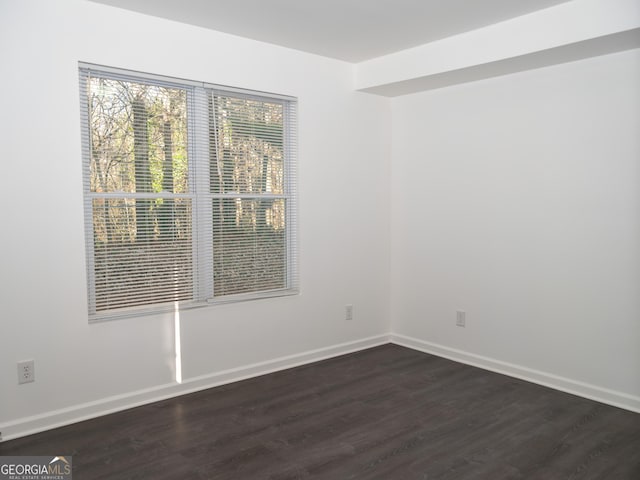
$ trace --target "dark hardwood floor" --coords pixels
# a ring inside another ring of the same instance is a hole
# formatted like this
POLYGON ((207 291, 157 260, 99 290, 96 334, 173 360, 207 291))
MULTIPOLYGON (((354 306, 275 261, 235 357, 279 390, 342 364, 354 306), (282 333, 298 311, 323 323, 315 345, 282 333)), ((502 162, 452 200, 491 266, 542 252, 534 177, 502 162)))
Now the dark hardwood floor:
POLYGON ((164 401, 0 444, 0 455, 73 455, 73 479, 234 479, 380 479, 384 480, 487 479, 573 479, 640 480, 640 415, 609 406, 394 345, 385 346, 164 401))

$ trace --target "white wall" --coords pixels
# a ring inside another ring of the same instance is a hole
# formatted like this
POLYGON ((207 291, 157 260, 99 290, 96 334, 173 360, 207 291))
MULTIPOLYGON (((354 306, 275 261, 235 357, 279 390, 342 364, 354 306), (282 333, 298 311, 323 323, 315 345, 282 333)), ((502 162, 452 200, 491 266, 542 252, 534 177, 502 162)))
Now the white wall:
POLYGON ((629 51, 398 98, 392 101, 392 204, 391 307, 392 331, 417 346, 527 376, 527 372, 553 384, 555 376, 570 380, 566 389, 592 390, 594 396, 616 398, 640 409, 640 89, 640 50, 629 51), (467 311, 467 328, 455 327, 455 310, 467 311))
POLYGON ((444 85, 449 85, 498 76, 544 66, 556 64, 640 47, 640 3, 636 0, 572 0, 470 31, 359 63, 356 70, 356 88, 383 95, 395 96, 418 92, 444 85))
POLYGON ((150 316, 91 325, 87 324, 77 62, 82 61, 299 97, 300 296, 190 310, 181 314, 183 375, 186 380, 228 370, 262 362, 312 351, 388 333, 388 300, 390 115, 388 100, 353 91, 353 66, 345 63, 80 0, 3 0, 0 4, 1 115, 3 231, 0 263, 2 275, 0 339, 0 426, 4 439, 66 419, 62 413, 73 419, 79 405, 87 415, 100 410, 103 399, 118 396, 125 404, 129 395, 140 391, 170 393, 174 378, 174 317, 150 316), (31 358, 36 360, 36 383, 17 386, 16 361, 31 358), (344 304, 354 304, 354 321, 344 322, 344 304))
POLYGON ((640 54, 638 50, 388 100, 354 91, 354 65, 79 0, 0 0, 0 128, 3 153, 1 198, 5 207, 0 252, 0 305, 0 429, 5 439, 96 413, 275 368, 385 341, 391 324, 395 340, 487 366, 512 366, 511 373, 541 373, 540 379, 561 378, 597 393, 609 391, 640 406, 640 139, 640 54), (302 293, 298 296, 185 311, 180 317, 184 386, 175 384, 174 318, 170 315, 87 324, 77 61, 100 64, 297 96, 300 122, 300 264, 302 293), (36 383, 17 386, 16 361, 31 358, 36 360, 36 383), (456 308, 469 312, 465 330, 454 326, 456 308), (346 303, 354 304, 354 321, 342 320, 346 303))

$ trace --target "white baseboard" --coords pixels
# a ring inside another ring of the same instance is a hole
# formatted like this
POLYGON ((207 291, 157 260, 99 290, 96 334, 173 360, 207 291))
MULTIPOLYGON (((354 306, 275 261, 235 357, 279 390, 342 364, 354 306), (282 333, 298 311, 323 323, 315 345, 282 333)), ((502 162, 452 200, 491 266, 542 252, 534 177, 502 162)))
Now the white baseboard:
POLYGON ((41 414, 22 418, 0 425, 1 440, 5 441, 90 419, 162 400, 258 376, 307 364, 389 343, 389 333, 300 353, 197 377, 189 378, 180 383, 170 383, 121 395, 112 396, 107 398, 41 414))
POLYGON ((606 404, 635 412, 640 413, 640 397, 633 396, 625 393, 604 388, 544 372, 455 349, 399 334, 392 333, 389 340, 395 344, 487 370, 513 377, 606 404))
POLYGON ((181 384, 171 383, 107 398, 33 416, 21 418, 1 425, 2 441, 6 441, 158 401, 311 363, 389 343, 395 344, 534 383, 635 412, 640 413, 640 397, 634 396, 490 358, 455 349, 399 334, 390 333, 371 337, 270 360, 245 366, 187 379, 181 384))

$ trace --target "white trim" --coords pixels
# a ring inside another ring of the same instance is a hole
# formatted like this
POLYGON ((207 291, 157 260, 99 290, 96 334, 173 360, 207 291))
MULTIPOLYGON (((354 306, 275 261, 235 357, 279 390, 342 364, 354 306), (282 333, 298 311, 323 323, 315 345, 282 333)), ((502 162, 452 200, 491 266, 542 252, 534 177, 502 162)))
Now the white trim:
POLYGON ((635 396, 498 360, 478 355, 400 334, 388 333, 326 347, 187 379, 181 384, 174 382, 129 393, 110 397, 32 416, 1 424, 2 442, 147 404, 291 368, 390 343, 498 373, 634 412, 640 413, 640 397, 635 396))
POLYGON ((79 61, 78 64, 79 68, 102 75, 107 75, 115 79, 125 79, 128 77, 133 77, 147 81, 161 84, 164 86, 170 86, 185 87, 183 86, 198 87, 214 90, 217 92, 231 93, 243 95, 247 98, 257 98, 266 99, 272 101, 297 101, 297 97, 293 96, 229 86, 163 75, 102 65, 79 61))
POLYGON ((390 338, 391 343, 441 357, 501 374, 521 379, 536 384, 634 412, 640 413, 640 397, 635 396, 552 374, 456 349, 399 334, 391 333, 390 338))
POLYGON ((389 333, 370 337, 269 360, 183 380, 182 384, 175 382, 110 397, 32 416, 22 418, 0 425, 3 441, 9 440, 29 435, 151 403, 190 393, 263 375, 323 360, 389 343, 389 333))

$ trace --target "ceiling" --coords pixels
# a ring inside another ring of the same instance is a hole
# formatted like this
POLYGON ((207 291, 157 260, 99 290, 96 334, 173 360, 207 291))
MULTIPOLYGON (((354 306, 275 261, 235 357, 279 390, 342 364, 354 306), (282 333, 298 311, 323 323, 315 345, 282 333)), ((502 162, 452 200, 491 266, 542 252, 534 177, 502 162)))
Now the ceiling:
POLYGON ((513 18, 568 1, 562 0, 314 0, 91 0, 98 2, 244 37, 350 62, 358 62, 385 55, 513 18))

